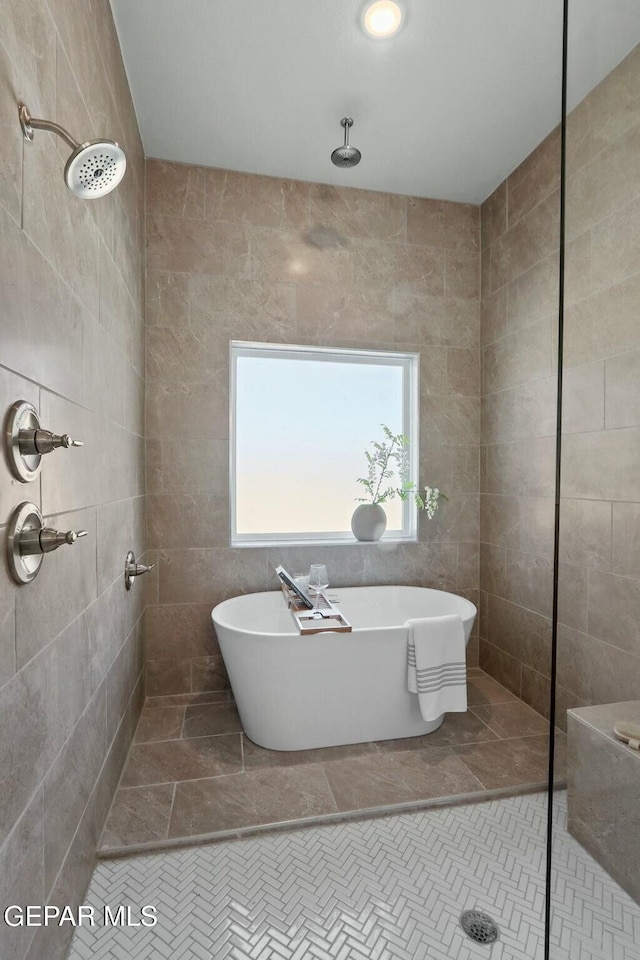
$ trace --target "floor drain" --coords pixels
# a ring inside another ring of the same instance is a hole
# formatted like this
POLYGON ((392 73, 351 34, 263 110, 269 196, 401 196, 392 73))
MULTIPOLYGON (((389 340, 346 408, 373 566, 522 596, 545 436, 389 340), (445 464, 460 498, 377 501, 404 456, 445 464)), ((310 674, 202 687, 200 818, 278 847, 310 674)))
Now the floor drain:
POLYGON ((498 940, 499 936, 499 928, 492 918, 486 914, 475 910, 464 911, 460 919, 460 923, 463 930, 468 937, 476 943, 485 944, 491 944, 498 940))

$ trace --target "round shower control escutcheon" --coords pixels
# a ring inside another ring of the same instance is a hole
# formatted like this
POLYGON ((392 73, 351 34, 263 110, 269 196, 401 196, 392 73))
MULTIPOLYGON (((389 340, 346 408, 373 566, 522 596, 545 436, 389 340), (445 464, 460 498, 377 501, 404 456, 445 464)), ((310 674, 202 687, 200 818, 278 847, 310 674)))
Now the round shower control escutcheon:
POLYGON ((63 545, 73 545, 79 539, 87 536, 87 531, 59 531, 53 528, 45 527, 42 514, 38 506, 30 502, 24 502, 15 509, 7 527, 7 560, 11 576, 19 584, 26 584, 34 580, 40 570, 45 554, 53 552, 63 545))
POLYGON ((24 502, 16 509, 9 522, 7 530, 7 558, 10 572, 12 577, 17 583, 24 584, 31 582, 38 574, 44 558, 44 553, 23 554, 21 548, 22 538, 27 539, 39 533, 43 526, 43 518, 38 506, 32 503, 24 502))
POLYGON ((42 428, 38 411, 30 402, 21 400, 16 402, 11 406, 7 415, 5 430, 5 446, 8 462, 13 476, 21 482, 25 483, 33 481, 40 473, 43 456, 59 448, 82 447, 83 442, 71 439, 67 434, 59 435, 42 428))

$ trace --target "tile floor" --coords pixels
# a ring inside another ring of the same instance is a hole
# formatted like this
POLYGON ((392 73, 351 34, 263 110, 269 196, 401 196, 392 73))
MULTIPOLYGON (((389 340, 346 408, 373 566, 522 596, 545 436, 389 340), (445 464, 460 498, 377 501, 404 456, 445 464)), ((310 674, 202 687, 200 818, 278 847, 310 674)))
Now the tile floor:
POLYGON ((547 778, 548 722, 481 670, 469 670, 468 713, 449 715, 440 729, 429 736, 288 753, 274 752, 254 745, 242 732, 240 720, 229 694, 152 698, 146 702, 116 796, 100 842, 100 855, 107 856, 135 848, 148 849, 193 838, 226 836, 269 825, 326 820, 448 798, 480 797, 496 790, 515 792, 542 787, 547 778))
MULTIPOLYGON (((546 794, 534 794, 463 806, 434 808, 410 814, 288 831, 164 853, 99 863, 85 902, 101 912, 104 905, 131 904, 135 918, 140 906, 151 904, 159 911, 157 927, 78 927, 68 960, 313 960, 543 960, 546 794), (488 912, 500 926, 500 939, 492 947, 472 943, 458 926, 461 911, 474 908, 488 912)), ((565 830, 566 805, 563 793, 554 802, 554 864, 552 874, 551 960, 638 960, 640 940, 640 909, 565 830)))

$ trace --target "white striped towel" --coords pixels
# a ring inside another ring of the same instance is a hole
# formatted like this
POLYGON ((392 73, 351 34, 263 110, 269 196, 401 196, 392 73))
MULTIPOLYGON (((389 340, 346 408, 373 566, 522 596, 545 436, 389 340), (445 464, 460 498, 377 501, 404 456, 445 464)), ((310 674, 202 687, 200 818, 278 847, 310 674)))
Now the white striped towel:
POLYGON ((458 615, 408 620, 408 661, 407 678, 409 691, 418 694, 421 713, 424 721, 433 721, 446 712, 463 712, 467 710, 465 639, 463 623, 458 615))

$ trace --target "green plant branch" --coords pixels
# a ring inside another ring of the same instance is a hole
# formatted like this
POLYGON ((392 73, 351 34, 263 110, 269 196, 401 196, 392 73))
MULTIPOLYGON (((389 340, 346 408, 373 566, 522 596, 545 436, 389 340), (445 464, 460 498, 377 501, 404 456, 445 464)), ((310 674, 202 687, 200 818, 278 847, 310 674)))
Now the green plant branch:
POLYGON ((357 482, 364 486, 368 494, 368 498, 356 498, 357 502, 377 504, 385 503, 397 496, 405 502, 411 494, 418 508, 426 511, 428 518, 432 519, 439 505, 439 501, 448 499, 439 489, 426 486, 423 494, 407 476, 409 467, 408 449, 409 439, 402 434, 394 435, 386 425, 380 424, 387 442, 371 441, 374 453, 364 450, 369 469, 369 478, 358 477, 357 482), (391 485, 381 491, 383 480, 392 480, 397 472, 400 486, 391 485))

